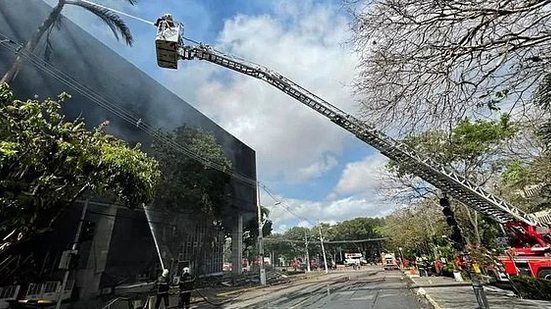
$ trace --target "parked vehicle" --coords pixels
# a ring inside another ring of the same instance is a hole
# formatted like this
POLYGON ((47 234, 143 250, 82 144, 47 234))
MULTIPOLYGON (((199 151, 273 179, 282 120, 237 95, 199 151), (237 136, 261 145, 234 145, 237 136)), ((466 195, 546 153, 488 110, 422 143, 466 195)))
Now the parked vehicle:
POLYGON ((383 253, 382 256, 383 269, 388 270, 399 269, 399 267, 394 254, 388 253, 383 253))

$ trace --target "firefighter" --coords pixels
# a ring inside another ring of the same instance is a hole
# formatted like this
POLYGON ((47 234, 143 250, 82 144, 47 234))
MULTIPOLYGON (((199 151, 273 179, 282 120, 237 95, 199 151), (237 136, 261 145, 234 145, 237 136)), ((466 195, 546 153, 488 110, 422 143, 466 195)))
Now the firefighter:
POLYGON ((182 275, 180 279, 179 285, 180 295, 179 299, 178 308, 186 308, 186 309, 190 308, 190 304, 191 292, 194 287, 194 277, 190 274, 190 270, 188 267, 184 267, 182 275))
MULTIPOLYGON (((156 26, 163 25, 161 24, 165 23, 165 26, 172 27, 174 27, 174 21, 172 15, 169 13, 167 13, 162 16, 163 17, 158 18, 154 24, 156 26)), ((164 28, 163 29, 164 31, 164 28)))
POLYGON ((159 277, 155 283, 157 290, 157 294, 156 298, 155 309, 156 309, 160 308, 161 300, 164 299, 164 306, 165 308, 169 308, 169 293, 168 295, 169 287, 169 281, 168 274, 169 276, 169 271, 168 269, 164 269, 162 273, 159 277))

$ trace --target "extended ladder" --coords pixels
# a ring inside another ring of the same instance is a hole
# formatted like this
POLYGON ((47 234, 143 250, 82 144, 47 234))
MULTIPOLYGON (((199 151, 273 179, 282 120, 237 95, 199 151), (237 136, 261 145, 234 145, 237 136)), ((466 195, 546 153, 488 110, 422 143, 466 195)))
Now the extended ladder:
POLYGON ((336 107, 278 73, 261 66, 216 51, 206 45, 200 44, 196 46, 180 46, 178 50, 181 59, 187 60, 196 59, 205 60, 224 67, 262 80, 266 82, 326 117, 341 127, 352 133, 358 138, 379 150, 382 154, 395 161, 415 175, 423 179, 438 188, 447 192, 452 196, 466 205, 490 217, 500 223, 517 220, 532 225, 538 225, 543 226, 546 222, 513 206, 490 193, 454 172, 449 170, 429 157, 423 156, 410 147, 388 136, 362 121, 336 107))

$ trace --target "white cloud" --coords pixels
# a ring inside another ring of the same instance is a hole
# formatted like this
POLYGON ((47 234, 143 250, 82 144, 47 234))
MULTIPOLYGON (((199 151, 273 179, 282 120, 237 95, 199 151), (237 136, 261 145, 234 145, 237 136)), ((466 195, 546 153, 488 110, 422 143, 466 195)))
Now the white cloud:
POLYGON ((385 170, 384 165, 388 162, 387 158, 380 154, 376 153, 365 158, 361 161, 348 163, 345 168, 340 179, 333 191, 338 194, 363 194, 376 192, 384 178, 385 170))
MULTIPOLYGON (((257 151, 258 169, 261 179, 282 179, 294 182, 304 182, 323 175, 335 166, 347 143, 346 132, 275 88, 253 78, 237 74, 211 64, 186 62, 178 72, 171 72, 164 75, 172 89, 232 134, 257 151)), ((355 58, 341 43, 347 40, 348 30, 347 19, 340 15, 337 8, 309 2, 299 5, 291 1, 284 1, 278 6, 276 15, 237 16, 226 21, 216 43, 217 48, 272 68, 343 109, 351 110, 354 105, 350 89, 344 86, 350 83, 354 75, 355 58)))
POLYGON ((333 156, 327 155, 319 161, 313 163, 309 166, 299 169, 296 173, 293 178, 298 182, 305 181, 309 179, 318 177, 328 171, 332 170, 338 163, 337 159, 333 156))
POLYGON ((270 217, 273 222, 274 232, 283 232, 292 226, 303 226, 310 227, 320 222, 328 223, 332 224, 357 217, 379 217, 389 215, 397 206, 373 197, 366 197, 362 198, 356 197, 349 197, 347 198, 331 201, 321 201, 315 202, 309 201, 288 199, 280 205, 266 204, 271 211, 270 217))

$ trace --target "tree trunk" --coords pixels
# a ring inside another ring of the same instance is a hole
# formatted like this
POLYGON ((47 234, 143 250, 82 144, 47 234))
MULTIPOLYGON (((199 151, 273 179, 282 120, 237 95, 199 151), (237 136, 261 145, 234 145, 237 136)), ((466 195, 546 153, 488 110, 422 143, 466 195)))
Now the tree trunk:
POLYGON ((467 206, 463 204, 464 208, 465 209, 470 223, 473 228, 476 244, 479 245, 481 244, 481 238, 478 223, 478 213, 475 211, 471 211, 467 206))
MULTIPOLYGON (((57 19, 60 18, 61 12, 65 4, 65 0, 58 0, 58 3, 50 13, 48 17, 37 30, 30 39, 20 53, 32 53, 38 44, 40 40, 46 31, 51 27, 52 27, 57 19)), ((15 60, 11 67, 4 75, 0 81, 0 83, 6 83, 10 84, 15 78, 18 72, 23 59, 18 55, 15 60)))

